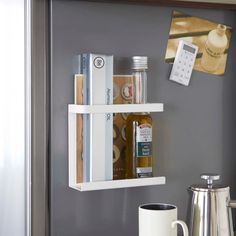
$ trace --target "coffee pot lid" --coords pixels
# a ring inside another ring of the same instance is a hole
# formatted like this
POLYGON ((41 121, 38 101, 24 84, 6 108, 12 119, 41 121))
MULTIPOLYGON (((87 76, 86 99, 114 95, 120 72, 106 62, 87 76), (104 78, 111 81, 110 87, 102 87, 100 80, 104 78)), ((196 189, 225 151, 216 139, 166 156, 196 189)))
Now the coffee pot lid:
POLYGON ((196 191, 205 191, 203 192, 210 191, 215 191, 213 192, 220 191, 226 191, 230 188, 228 186, 224 186, 219 184, 214 184, 216 183, 212 182, 220 179, 220 175, 219 174, 211 173, 203 173, 205 174, 201 174, 201 179, 203 179, 207 181, 206 183, 199 184, 195 184, 190 187, 191 190, 196 191))

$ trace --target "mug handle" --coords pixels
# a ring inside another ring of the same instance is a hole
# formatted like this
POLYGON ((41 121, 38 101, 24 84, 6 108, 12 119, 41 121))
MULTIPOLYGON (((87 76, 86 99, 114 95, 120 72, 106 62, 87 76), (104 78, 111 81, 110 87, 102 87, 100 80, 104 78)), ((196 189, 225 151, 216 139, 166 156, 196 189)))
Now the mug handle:
POLYGON ((189 235, 188 228, 185 222, 180 220, 175 220, 177 221, 173 221, 171 225, 172 229, 173 227, 174 229, 175 225, 180 224, 182 228, 183 232, 183 234, 184 236, 188 236, 189 235))

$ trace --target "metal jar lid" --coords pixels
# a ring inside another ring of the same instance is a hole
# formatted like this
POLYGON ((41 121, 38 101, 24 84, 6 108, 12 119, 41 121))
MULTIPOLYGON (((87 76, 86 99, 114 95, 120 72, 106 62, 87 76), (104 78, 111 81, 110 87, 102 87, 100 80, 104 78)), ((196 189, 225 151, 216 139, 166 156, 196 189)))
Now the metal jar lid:
POLYGON ((222 192, 229 191, 229 187, 227 186, 222 185, 218 184, 214 184, 214 182, 212 182, 220 179, 220 175, 216 174, 208 173, 207 174, 203 174, 202 173, 201 178, 207 181, 206 183, 198 184, 191 185, 189 189, 195 192, 195 191, 200 192, 222 192))
POLYGON ((146 56, 133 56, 132 58, 133 62, 132 69, 137 69, 135 70, 142 69, 148 69, 148 57, 146 56))

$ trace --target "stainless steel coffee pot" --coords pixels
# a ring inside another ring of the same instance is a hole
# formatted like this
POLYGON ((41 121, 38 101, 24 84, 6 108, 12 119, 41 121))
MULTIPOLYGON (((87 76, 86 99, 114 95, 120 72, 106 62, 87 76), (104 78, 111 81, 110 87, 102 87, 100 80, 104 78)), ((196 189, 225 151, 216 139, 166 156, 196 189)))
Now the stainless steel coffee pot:
POLYGON ((236 208, 236 201, 230 200, 230 188, 227 186, 218 185, 212 182, 220 179, 220 176, 216 174, 202 174, 201 178, 207 181, 205 184, 193 185, 188 188, 190 195, 190 199, 188 211, 188 218, 189 230, 190 236, 233 236, 233 229, 231 208, 236 208))

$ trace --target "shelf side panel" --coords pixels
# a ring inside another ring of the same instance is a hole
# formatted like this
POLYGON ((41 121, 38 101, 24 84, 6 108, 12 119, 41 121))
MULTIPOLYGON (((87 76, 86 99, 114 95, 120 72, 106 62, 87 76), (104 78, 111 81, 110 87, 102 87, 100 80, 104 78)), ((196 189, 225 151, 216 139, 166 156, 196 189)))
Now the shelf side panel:
POLYGON ((68 156, 69 180, 69 186, 71 187, 75 185, 76 185, 76 146, 76 114, 74 113, 68 113, 68 156))

